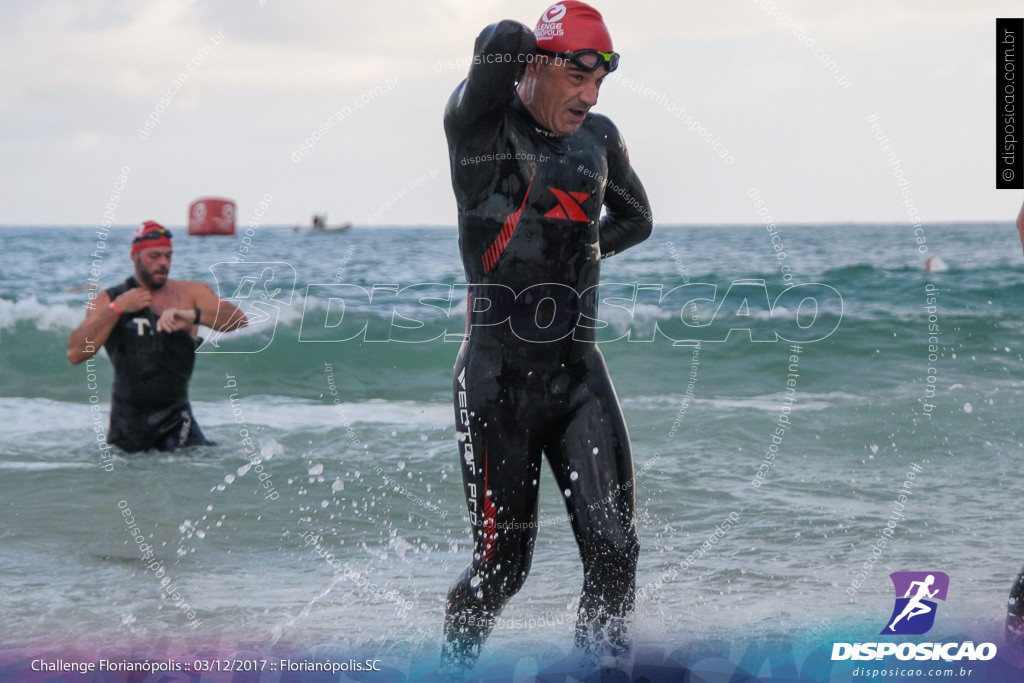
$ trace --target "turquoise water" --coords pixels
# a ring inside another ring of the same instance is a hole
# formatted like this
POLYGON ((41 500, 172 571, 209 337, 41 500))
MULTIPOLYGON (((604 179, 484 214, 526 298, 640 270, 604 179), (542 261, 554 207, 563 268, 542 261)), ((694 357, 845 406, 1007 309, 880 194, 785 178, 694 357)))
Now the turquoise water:
MULTIPOLYGON (((104 288, 129 275, 128 229, 113 229, 98 260, 94 228, 0 228, 0 569, 6 592, 2 650, 11 656, 69 643, 86 653, 112 645, 193 652, 197 648, 347 647, 429 660, 437 650, 446 589, 471 554, 450 406, 451 370, 459 342, 442 340, 465 326, 456 230, 447 228, 354 229, 339 235, 297 234, 285 229, 258 228, 245 259, 274 264, 276 296, 263 300, 268 320, 200 355, 190 391, 197 420, 218 446, 187 453, 102 456, 94 432, 105 427, 111 372, 105 356, 74 368, 65 359, 67 334, 81 321, 94 259, 104 288), (431 305, 401 294, 396 308, 385 286, 418 285, 435 297, 431 305), (152 554, 148 569, 125 512, 127 508, 152 554), (366 332, 347 342, 341 332, 366 322, 366 332)), ((1009 586, 1024 559, 1019 543, 1021 330, 1024 270, 1017 230, 1008 223, 928 225, 925 254, 904 225, 783 226, 784 261, 761 226, 658 227, 648 243, 603 262, 602 281, 620 295, 641 287, 637 303, 607 302, 601 309, 612 341, 602 343, 633 439, 642 545, 636 639, 666 649, 709 639, 783 639, 813 648, 841 637, 873 640, 892 609, 891 571, 945 571, 951 588, 935 629, 993 640, 1000 632, 1009 586), (651 293, 699 283, 717 286, 713 298, 685 311, 651 293), (910 474, 915 474, 891 537, 869 572, 862 569, 910 474), (818 302, 770 308, 791 284, 818 302), (654 326, 704 339, 699 347, 661 335, 654 326), (927 272, 924 258, 938 255, 948 268, 927 272), (765 342, 777 332, 802 343, 765 342)), ((489 652, 517 652, 541 641, 567 653, 582 571, 554 481, 545 471, 534 571, 488 643, 489 652)), ((239 255, 239 237, 176 239, 172 277, 204 280, 227 297, 245 274, 261 278, 263 266, 213 266, 239 255)))

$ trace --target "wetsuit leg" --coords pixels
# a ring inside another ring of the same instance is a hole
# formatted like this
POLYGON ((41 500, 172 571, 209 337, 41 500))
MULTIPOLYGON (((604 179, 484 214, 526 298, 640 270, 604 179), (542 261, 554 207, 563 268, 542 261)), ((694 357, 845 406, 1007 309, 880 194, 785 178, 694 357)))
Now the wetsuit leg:
POLYGON ((181 447, 201 445, 217 445, 205 437, 193 414, 189 403, 185 402, 161 409, 141 409, 130 411, 121 407, 117 409, 112 408, 108 443, 115 445, 130 453, 149 450, 172 451, 181 447))
POLYGON ((216 442, 207 439, 204 434, 193 414, 190 428, 187 437, 181 446, 194 446, 198 445, 209 446, 217 446, 216 442))
MULTIPOLYGON (((169 452, 181 447, 199 445, 216 445, 206 439, 193 414, 188 403, 169 409, 159 422, 159 435, 154 441, 153 448, 169 452)), ((151 421, 159 416, 149 416, 151 421)))
POLYGON ((1006 644, 1024 650, 1024 569, 1022 569, 1015 581, 1009 596, 1005 629, 1006 644))
POLYGON ((504 605, 522 586, 529 571, 537 530, 538 489, 542 440, 538 430, 532 427, 536 418, 523 411, 536 403, 521 395, 525 390, 521 387, 500 385, 500 361, 491 354, 470 354, 464 347, 456 364, 454 383, 456 427, 464 487, 473 532, 474 546, 472 562, 451 587, 447 599, 442 667, 447 670, 465 669, 475 660, 504 605), (491 368, 492 359, 499 367, 491 368))
POLYGON ((624 655, 629 649, 626 622, 634 606, 635 577, 639 548, 635 518, 634 473, 628 435, 624 419, 602 356, 596 349, 585 361, 586 375, 581 384, 574 389, 571 402, 576 408, 560 437, 546 448, 555 477, 563 493, 584 568, 584 582, 580 600, 576 630, 576 646, 592 654, 624 655))

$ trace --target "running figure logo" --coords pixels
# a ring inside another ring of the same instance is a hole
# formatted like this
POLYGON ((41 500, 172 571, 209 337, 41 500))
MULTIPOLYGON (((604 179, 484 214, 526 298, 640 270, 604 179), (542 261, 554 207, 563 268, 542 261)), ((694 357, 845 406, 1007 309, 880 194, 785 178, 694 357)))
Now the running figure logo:
POLYGON ((930 572, 895 572, 890 575, 897 596, 892 614, 887 625, 880 634, 921 635, 931 629, 934 623, 937 605, 935 599, 945 601, 950 578, 944 572, 932 571, 930 572))
POLYGON ((249 322, 247 335, 230 335, 222 340, 223 332, 211 331, 196 353, 257 353, 267 348, 272 343, 282 310, 290 306, 297 278, 296 271, 290 264, 283 262, 221 262, 209 267, 217 284, 218 295, 236 306, 246 314, 249 322))

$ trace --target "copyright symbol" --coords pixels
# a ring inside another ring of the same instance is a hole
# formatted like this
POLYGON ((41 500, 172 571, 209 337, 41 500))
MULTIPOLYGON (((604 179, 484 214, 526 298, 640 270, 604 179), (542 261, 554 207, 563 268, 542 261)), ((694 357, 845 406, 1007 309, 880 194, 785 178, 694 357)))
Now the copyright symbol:
POLYGON ((1003 180, 1008 182, 1013 180, 1014 176, 1014 173, 1012 169, 1005 169, 1002 173, 1003 180))

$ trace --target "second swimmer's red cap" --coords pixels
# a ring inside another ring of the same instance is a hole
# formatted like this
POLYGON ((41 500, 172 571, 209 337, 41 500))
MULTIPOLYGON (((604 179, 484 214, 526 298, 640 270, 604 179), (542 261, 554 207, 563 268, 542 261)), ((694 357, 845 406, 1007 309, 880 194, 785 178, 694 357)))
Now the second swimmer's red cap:
POLYGON ((157 247, 172 247, 171 232, 155 221, 144 221, 134 232, 131 247, 131 254, 135 254, 145 249, 157 247))
POLYGON ((556 52, 568 52, 585 49, 591 49, 607 52, 613 52, 611 37, 600 13, 588 4, 575 0, 565 0, 549 7, 540 18, 534 31, 538 48, 556 52))

